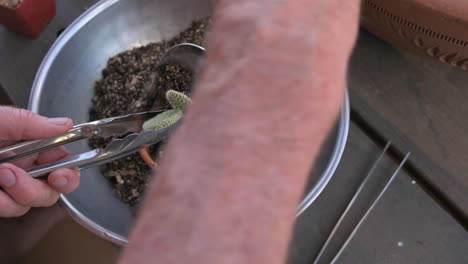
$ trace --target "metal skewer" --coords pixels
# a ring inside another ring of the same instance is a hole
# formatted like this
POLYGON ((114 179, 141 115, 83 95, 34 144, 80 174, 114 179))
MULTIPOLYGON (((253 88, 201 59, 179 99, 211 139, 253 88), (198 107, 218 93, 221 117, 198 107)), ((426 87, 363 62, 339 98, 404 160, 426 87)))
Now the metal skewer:
POLYGON ((321 248, 316 258, 312 264, 317 264, 321 258, 332 239, 341 225, 341 224, 347 215, 354 204, 356 200, 362 191, 373 174, 375 170, 387 151, 391 144, 391 141, 389 141, 384 148, 379 156, 374 162, 364 179, 355 193, 346 208, 343 212, 339 219, 330 233, 326 241, 321 248))
POLYGON ((340 249, 333 259, 330 264, 334 264, 352 239, 363 223, 382 197, 389 187, 392 184, 399 172, 406 162, 411 154, 412 153, 408 152, 395 171, 385 186, 377 197, 369 208, 364 215, 360 220, 346 240, 340 248, 340 249))

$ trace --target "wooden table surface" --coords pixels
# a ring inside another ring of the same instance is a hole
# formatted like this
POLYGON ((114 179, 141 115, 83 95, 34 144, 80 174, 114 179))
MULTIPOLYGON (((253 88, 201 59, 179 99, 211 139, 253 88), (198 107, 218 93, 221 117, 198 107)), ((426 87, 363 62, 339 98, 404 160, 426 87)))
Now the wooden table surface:
MULTIPOLYGON (((368 186, 356 202, 349 216, 334 237, 319 263, 368 263, 468 263, 468 161, 468 123, 465 117, 468 112, 468 72, 445 65, 426 57, 422 57, 394 48, 362 29, 351 62, 349 77, 349 85, 352 113, 352 121, 345 153, 333 178, 316 202, 298 219, 290 252, 289 263, 312 263, 333 227, 387 141, 391 140, 393 144, 385 158, 379 164, 368 186), (345 247, 338 253, 339 249, 387 181, 404 155, 412 151, 410 160, 345 247)), ((59 32, 97 0, 64 1, 57 0, 57 15, 40 38, 32 41, 17 36, 0 27, 0 85, 14 103, 26 108, 30 90, 37 68, 59 32)), ((72 222, 67 221, 54 229, 25 259, 22 263, 65 263, 69 257, 75 263, 93 263, 89 258, 79 259, 100 249, 107 253, 94 259, 95 263, 113 262, 116 255, 109 243, 92 235, 72 222), (43 252, 48 250, 70 252, 57 259, 43 252), (71 250, 78 247, 83 249, 79 251, 71 250)))

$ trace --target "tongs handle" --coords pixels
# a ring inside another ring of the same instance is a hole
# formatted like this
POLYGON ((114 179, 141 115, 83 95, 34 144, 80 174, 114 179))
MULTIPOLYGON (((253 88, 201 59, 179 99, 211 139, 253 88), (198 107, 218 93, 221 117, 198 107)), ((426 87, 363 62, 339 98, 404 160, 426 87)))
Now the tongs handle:
POLYGON ((45 151, 52 148, 72 142, 95 136, 99 136, 103 138, 108 138, 112 136, 117 136, 124 135, 128 133, 135 133, 140 132, 143 123, 150 118, 164 111, 158 110, 156 111, 152 111, 130 114, 123 116, 108 118, 78 125, 62 135, 46 139, 30 141, 26 141, 15 145, 0 149, 0 163, 8 162, 26 156, 36 153, 45 151))
POLYGON ((116 139, 111 142, 103 149, 96 149, 80 154, 68 157, 51 163, 30 168, 27 172, 33 177, 39 177, 47 174, 57 169, 64 168, 76 168, 83 169, 100 165, 116 159, 122 158, 143 148, 154 144, 167 138, 171 131, 175 129, 177 123, 165 128, 155 131, 146 131, 136 134, 131 134, 121 139, 116 139))
POLYGON ((90 151, 76 155, 65 158, 51 163, 38 166, 32 168, 26 171, 34 178, 36 178, 50 173, 55 170, 62 168, 80 168, 85 165, 90 163, 96 159, 101 153, 103 149, 95 149, 90 151))
POLYGON ((0 163, 8 162, 17 159, 36 153, 42 152, 58 146, 83 139, 90 136, 91 130, 87 131, 87 127, 75 127, 67 132, 58 136, 50 138, 38 140, 28 141, 23 142, 7 147, 0 149, 0 163))

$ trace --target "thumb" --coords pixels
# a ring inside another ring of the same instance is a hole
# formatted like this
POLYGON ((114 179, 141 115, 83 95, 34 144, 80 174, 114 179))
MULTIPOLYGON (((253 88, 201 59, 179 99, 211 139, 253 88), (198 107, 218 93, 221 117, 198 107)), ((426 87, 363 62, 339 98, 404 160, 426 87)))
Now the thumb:
POLYGON ((67 131, 72 128, 73 124, 72 120, 68 118, 47 118, 36 114, 28 110, 11 107, 1 106, 0 109, 0 140, 13 140, 17 141, 27 139, 39 139, 51 137, 59 135, 67 131))

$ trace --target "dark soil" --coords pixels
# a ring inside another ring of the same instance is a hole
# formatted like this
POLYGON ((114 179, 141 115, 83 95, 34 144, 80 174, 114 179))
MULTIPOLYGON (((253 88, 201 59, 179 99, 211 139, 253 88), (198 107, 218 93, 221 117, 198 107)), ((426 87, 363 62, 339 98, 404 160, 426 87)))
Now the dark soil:
MULTIPOLYGON (((192 26, 172 39, 140 47, 121 53, 109 59, 106 67, 102 73, 102 79, 95 83, 95 95, 92 100, 92 106, 90 110, 90 121, 144 111, 170 108, 164 96, 168 89, 189 93, 191 88, 193 73, 177 65, 166 65, 161 67, 157 66, 161 57, 167 49, 177 44, 187 42, 202 45, 204 34, 210 23, 209 17, 201 20, 193 22, 192 26)), ((109 163, 103 167, 103 175, 110 180, 116 192, 121 199, 132 206, 138 204, 150 179, 151 170, 137 153, 109 163)), ((94 148, 99 147, 105 147, 112 139, 105 140, 96 138, 90 140, 90 146, 94 148)), ((162 143, 152 147, 153 156, 160 157, 162 153, 162 143)))

